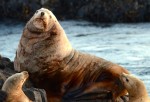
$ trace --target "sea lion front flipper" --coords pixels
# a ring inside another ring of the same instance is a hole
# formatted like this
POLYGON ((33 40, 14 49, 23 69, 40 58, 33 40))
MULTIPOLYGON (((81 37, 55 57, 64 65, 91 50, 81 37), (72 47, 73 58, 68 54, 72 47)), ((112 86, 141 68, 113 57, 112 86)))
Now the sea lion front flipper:
POLYGON ((63 100, 63 102, 67 102, 65 101, 70 102, 77 102, 75 101, 80 102, 128 102, 129 101, 129 97, 125 95, 126 96, 122 96, 118 98, 118 99, 114 101, 113 98, 113 97, 112 93, 107 91, 108 92, 105 91, 101 92, 103 91, 99 92, 95 92, 97 91, 85 94, 82 95, 74 98, 71 98, 63 100))
POLYGON ((41 89, 33 88, 27 88, 29 89, 24 90, 25 93, 29 98, 31 100, 34 102, 47 102, 47 99, 45 90, 41 89))
POLYGON ((77 95, 73 97, 71 97, 69 96, 70 95, 74 95, 70 93, 70 94, 67 96, 69 97, 64 97, 63 100, 65 102, 65 101, 70 102, 78 101, 81 102, 94 102, 92 101, 96 102, 94 101, 98 102, 96 101, 105 102, 113 102, 111 101, 112 99, 112 93, 107 91, 96 91, 94 92, 93 90, 93 92, 80 95, 77 95))

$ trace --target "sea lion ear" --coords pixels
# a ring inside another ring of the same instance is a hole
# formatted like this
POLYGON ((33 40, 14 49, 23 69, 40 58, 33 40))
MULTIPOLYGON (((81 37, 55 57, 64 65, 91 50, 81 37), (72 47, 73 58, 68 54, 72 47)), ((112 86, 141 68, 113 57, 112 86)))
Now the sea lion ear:
POLYGON ((130 75, 123 72, 122 75, 125 76, 130 75))

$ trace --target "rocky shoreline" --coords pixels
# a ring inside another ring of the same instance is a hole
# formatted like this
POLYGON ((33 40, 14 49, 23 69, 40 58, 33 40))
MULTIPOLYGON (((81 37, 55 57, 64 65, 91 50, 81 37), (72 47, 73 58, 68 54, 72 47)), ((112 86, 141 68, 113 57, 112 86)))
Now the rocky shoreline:
POLYGON ((148 0, 101 0, 1 0, 0 9, 0 18, 8 18, 15 19, 19 20, 24 21, 28 20, 33 14, 36 10, 42 7, 45 7, 53 11, 57 18, 61 20, 76 19, 78 20, 79 19, 91 21, 96 22, 146 22, 150 21, 150 1, 148 0))

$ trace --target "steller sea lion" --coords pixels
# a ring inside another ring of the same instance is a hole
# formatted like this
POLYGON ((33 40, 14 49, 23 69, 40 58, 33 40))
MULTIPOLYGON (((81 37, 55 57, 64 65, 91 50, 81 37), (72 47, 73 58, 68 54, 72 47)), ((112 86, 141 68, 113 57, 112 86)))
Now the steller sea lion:
POLYGON ((129 102, 150 102, 150 97, 149 99, 148 94, 145 86, 143 82, 139 79, 132 75, 123 73, 122 75, 121 73, 120 79, 122 83, 127 90, 129 95, 129 102))
POLYGON ((48 102, 57 102, 61 101, 64 96, 73 97, 79 96, 99 90, 100 91, 109 91, 113 93, 114 100, 118 97, 126 94, 126 91, 119 79, 120 74, 124 72, 125 73, 130 73, 125 69, 118 65, 98 57, 88 54, 82 53, 73 49, 63 29, 52 12, 44 8, 40 8, 42 9, 37 10, 33 16, 27 23, 25 27, 17 50, 16 55, 14 62, 14 66, 16 71, 20 71, 27 70, 31 74, 30 77, 37 87, 45 89, 47 94, 48 102))
POLYGON ((22 71, 24 72, 14 74, 11 76, 7 78, 2 87, 2 91, 3 91, 5 92, 7 96, 5 102, 32 102, 24 93, 22 89, 22 87, 24 83, 29 76, 27 71, 22 71))

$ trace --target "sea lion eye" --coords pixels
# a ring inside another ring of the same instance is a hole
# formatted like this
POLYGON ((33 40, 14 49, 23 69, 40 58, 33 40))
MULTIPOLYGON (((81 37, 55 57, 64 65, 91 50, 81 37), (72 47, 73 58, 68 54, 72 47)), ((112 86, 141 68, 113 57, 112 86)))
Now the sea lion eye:
POLYGON ((51 14, 50 17, 51 18, 52 18, 51 14))
POLYGON ((128 81, 130 80, 126 79, 127 82, 130 82, 128 81))

